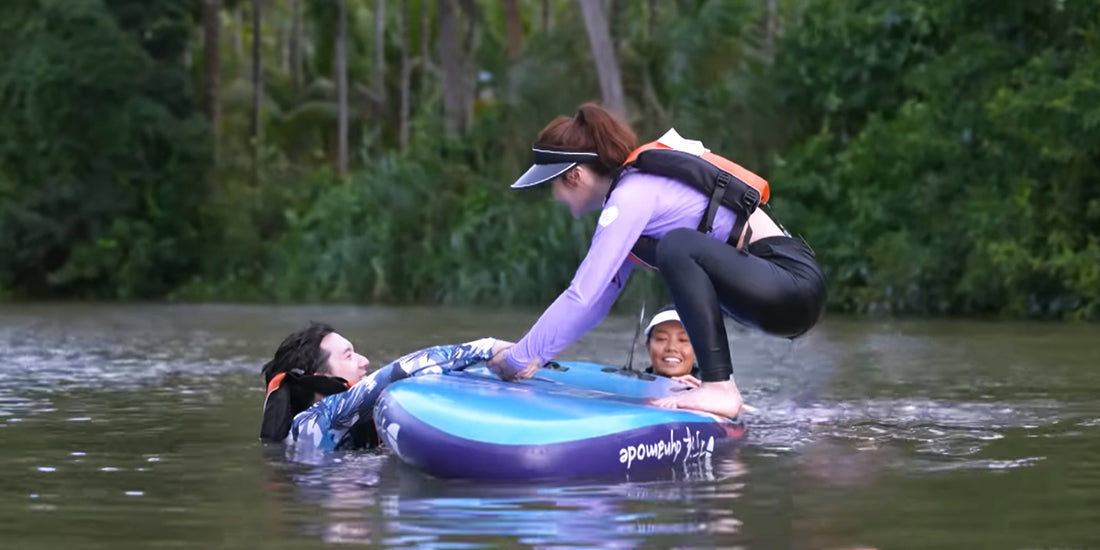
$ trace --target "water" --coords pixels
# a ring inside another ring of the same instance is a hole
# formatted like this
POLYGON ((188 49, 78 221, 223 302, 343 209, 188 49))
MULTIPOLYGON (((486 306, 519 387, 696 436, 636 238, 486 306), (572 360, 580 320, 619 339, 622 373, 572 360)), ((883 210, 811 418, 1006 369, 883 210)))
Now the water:
MULTIPOLYGON (((392 548, 922 548, 1100 548, 1100 328, 1093 325, 893 321, 832 318, 797 344, 730 329, 738 380, 749 403, 759 408, 744 444, 714 456, 711 462, 653 479, 488 484, 430 479, 404 466, 384 451, 332 454, 321 465, 288 462, 280 448, 256 442, 262 386, 258 370, 284 335, 312 320, 330 321, 377 365, 419 347, 492 335, 515 340, 539 312, 402 308, 216 306, 0 305, 0 548, 24 550, 64 548, 327 548, 343 543, 392 548)), ((626 315, 609 319, 562 356, 622 364, 637 317, 626 315)))

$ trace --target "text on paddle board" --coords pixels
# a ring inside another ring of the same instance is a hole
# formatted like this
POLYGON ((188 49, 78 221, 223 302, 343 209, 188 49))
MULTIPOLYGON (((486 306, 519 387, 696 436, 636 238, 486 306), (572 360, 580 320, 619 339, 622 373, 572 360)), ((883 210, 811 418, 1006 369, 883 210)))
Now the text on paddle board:
POLYGON ((620 448, 619 453, 620 463, 626 463, 628 470, 634 462, 649 459, 660 460, 671 455, 673 462, 677 461, 683 452, 682 460, 686 461, 706 454, 710 454, 713 449, 713 436, 708 436, 705 441, 698 431, 693 432, 685 426, 681 437, 677 437, 674 430, 670 430, 668 438, 649 443, 641 443, 620 448))

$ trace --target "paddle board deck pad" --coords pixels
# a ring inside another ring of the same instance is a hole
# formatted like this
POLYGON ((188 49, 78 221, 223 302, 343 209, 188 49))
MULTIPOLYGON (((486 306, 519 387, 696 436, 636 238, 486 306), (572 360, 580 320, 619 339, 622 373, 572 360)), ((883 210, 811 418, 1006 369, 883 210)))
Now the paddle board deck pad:
POLYGON ((746 430, 741 421, 693 411, 661 408, 646 404, 650 400, 687 390, 687 385, 670 379, 587 362, 558 362, 542 367, 533 379, 514 382, 499 381, 483 364, 442 375, 417 376, 393 383, 383 392, 375 408, 375 422, 379 435, 402 461, 430 475, 443 478, 488 479, 532 479, 618 475, 650 469, 674 467, 709 458, 716 446, 741 438, 746 430))

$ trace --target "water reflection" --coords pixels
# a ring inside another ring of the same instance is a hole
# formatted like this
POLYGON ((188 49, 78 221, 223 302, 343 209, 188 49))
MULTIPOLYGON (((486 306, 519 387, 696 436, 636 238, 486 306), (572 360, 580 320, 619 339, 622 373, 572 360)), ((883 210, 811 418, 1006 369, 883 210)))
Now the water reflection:
POLYGON ((434 479, 414 471, 384 451, 330 454, 325 463, 301 464, 290 461, 275 445, 264 452, 267 489, 281 495, 293 494, 291 502, 311 502, 324 512, 299 525, 303 534, 315 534, 327 542, 379 543, 395 547, 492 547, 503 537, 518 543, 540 547, 576 545, 632 549, 658 536, 706 547, 709 535, 737 536, 742 523, 730 506, 742 496, 747 469, 734 446, 694 463, 625 480, 599 479, 525 483, 480 483, 434 479), (382 517, 372 517, 368 510, 377 510, 382 517), (723 506, 711 507, 713 500, 723 501, 723 506))

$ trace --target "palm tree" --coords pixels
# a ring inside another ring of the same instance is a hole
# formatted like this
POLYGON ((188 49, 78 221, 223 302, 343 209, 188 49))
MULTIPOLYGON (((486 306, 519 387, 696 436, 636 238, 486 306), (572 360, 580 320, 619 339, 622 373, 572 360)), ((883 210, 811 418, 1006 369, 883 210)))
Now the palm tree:
POLYGON ((204 83, 203 104, 206 115, 211 128, 215 157, 217 156, 218 146, 221 127, 220 84, 221 57, 220 50, 220 30, 221 0, 204 0, 202 13, 203 31, 204 73, 204 83))
POLYGON ((348 161, 348 115, 347 44, 347 25, 346 0, 338 0, 337 30, 335 40, 335 78, 337 85, 337 149, 336 170, 341 177, 347 173, 348 161))
POLYGON ((607 17, 604 11, 603 2, 594 0, 578 0, 582 13, 591 48, 592 57, 596 66, 604 107, 626 119, 626 104, 624 91, 617 58, 611 38, 607 17))

